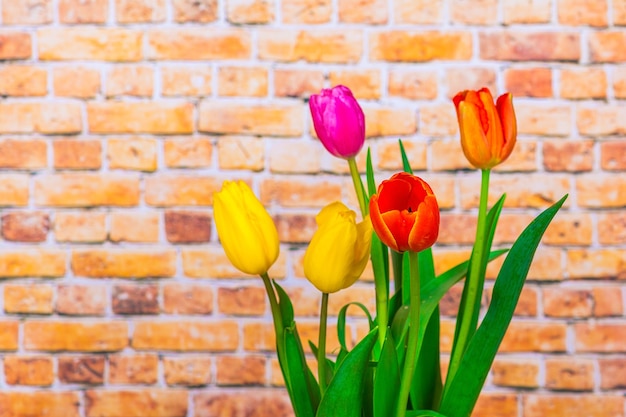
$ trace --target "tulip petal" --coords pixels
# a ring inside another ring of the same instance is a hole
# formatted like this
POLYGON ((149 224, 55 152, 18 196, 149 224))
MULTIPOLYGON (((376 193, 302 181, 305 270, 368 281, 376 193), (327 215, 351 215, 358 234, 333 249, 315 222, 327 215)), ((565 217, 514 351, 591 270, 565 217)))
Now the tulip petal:
POLYGON ((400 251, 395 238, 382 216, 379 206, 379 194, 373 194, 370 199, 370 218, 374 229, 377 235, 382 242, 389 247, 397 251, 400 251))
POLYGON ((468 102, 462 102, 459 106, 459 115, 462 149, 469 162, 475 167, 482 168, 484 164, 488 163, 491 158, 490 148, 481 123, 480 121, 479 110, 476 105, 468 102))
POLYGON ((517 132, 516 118, 512 101, 512 96, 509 92, 502 95, 497 99, 496 106, 502 124, 503 138, 503 144, 499 154, 500 163, 501 162, 507 159, 511 153, 515 145, 517 132))

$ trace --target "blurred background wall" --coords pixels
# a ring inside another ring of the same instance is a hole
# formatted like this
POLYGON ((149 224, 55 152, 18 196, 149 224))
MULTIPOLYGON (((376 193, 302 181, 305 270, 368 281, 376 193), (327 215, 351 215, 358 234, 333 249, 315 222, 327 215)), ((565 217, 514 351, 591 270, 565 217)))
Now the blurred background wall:
MULTIPOLYGON (((549 416, 624 417, 626 380, 626 173, 626 0, 0 0, 0 416, 111 417, 291 416, 275 355, 269 310, 260 279, 243 276, 230 266, 219 245, 212 220, 212 195, 226 178, 248 180, 276 220, 282 243, 280 259, 272 272, 292 293, 303 338, 315 337, 320 296, 303 277, 301 263, 304 247, 315 229, 314 214, 329 201, 340 199, 356 207, 346 163, 328 155, 313 136, 307 96, 338 83, 351 87, 366 112, 368 141, 379 180, 401 169, 397 140, 403 138, 414 170, 431 184, 443 209, 440 238, 434 252, 440 271, 466 258, 474 233, 480 179, 461 154, 451 96, 462 89, 488 87, 496 94, 513 92, 519 131, 518 144, 511 158, 492 175, 493 201, 506 190, 507 201, 495 243, 505 248, 538 211, 569 192, 569 199, 544 238, 517 311, 478 406, 475 416, 530 417, 549 416)), ((330 297, 332 315, 346 302, 357 300, 375 308, 370 271, 353 287, 330 297)), ((449 351, 460 288, 456 288, 442 301, 442 351, 449 351)), ((356 316, 349 326, 354 340, 366 330, 362 317, 356 316)), ((338 345, 332 332, 329 350, 338 345)))

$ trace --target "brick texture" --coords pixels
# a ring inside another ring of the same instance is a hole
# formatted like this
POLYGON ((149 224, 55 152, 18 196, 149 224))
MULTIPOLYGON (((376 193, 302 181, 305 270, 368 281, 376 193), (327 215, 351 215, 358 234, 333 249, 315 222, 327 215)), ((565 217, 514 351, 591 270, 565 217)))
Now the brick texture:
MULTIPOLYGON (((261 282, 234 269, 221 249, 213 220, 213 195, 224 179, 247 181, 276 220, 282 253, 269 275, 280 280, 293 301, 301 336, 315 339, 320 296, 304 279, 302 256, 315 228, 315 213, 334 199, 357 207, 346 163, 327 154, 316 137, 308 110, 309 96, 338 83, 350 86, 365 112, 367 142, 378 181, 402 169, 396 140, 403 139, 412 169, 432 185, 443 212, 434 265, 438 273, 466 259, 473 241, 480 178, 462 155, 452 98, 459 90, 489 87, 495 95, 511 91, 518 121, 518 141, 512 156, 492 173, 491 205, 504 192, 508 194, 494 244, 508 248, 536 213, 568 192, 569 200, 545 234, 510 326, 473 416, 478 417, 626 417, 626 286, 626 2, 619 0, 0 0, 0 417, 108 417, 293 416, 276 357, 269 305, 261 282)), ((369 267, 358 285, 330 296, 329 350, 337 345, 334 320, 343 304, 358 300, 374 311, 372 272, 369 267)), ((461 291, 457 285, 441 300, 443 352, 449 352, 461 291)), ((349 309, 350 335, 363 335, 366 325, 362 313, 349 309)), ((490 301, 495 268, 489 268, 483 307, 490 301)), ((364 172, 364 151, 356 161, 364 172)))

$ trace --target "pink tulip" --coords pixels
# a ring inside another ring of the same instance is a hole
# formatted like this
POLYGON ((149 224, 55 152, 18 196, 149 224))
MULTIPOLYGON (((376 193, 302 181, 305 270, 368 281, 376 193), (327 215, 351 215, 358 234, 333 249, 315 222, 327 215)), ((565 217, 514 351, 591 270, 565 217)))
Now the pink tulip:
POLYGON ((339 85, 330 89, 322 89, 319 95, 314 95, 310 97, 309 105, 316 133, 325 148, 334 156, 345 159, 351 159, 360 152, 365 140, 365 118, 362 110, 349 88, 339 85))

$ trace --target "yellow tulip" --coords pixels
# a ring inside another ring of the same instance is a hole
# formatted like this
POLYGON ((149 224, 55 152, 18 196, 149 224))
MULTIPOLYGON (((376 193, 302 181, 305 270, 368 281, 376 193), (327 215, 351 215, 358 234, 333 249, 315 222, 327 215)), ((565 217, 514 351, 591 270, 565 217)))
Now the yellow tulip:
POLYGON ((369 257, 372 234, 372 228, 369 216, 357 224, 355 220, 356 214, 342 203, 334 202, 322 209, 316 217, 317 229, 305 253, 304 260, 304 273, 308 280, 318 289, 324 293, 333 293, 350 286, 355 283, 362 273, 367 263, 369 257))
POLYGON ((242 181, 225 181, 220 192, 214 193, 214 218, 220 241, 229 260, 236 268, 245 273, 255 275, 265 274, 277 259, 279 252, 279 244, 278 233, 271 217, 246 183, 242 181))

